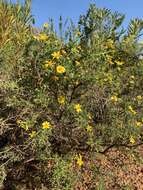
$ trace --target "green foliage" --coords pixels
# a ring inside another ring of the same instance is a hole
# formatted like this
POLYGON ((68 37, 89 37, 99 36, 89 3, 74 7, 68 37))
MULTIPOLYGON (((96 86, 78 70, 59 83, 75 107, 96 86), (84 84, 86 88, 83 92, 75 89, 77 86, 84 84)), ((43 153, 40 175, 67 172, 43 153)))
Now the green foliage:
MULTIPOLYGON (((143 60, 139 57, 142 53, 142 46, 139 42, 139 38, 143 28, 142 20, 136 19, 131 21, 127 30, 121 29, 124 16, 116 12, 114 13, 107 9, 99 9, 95 5, 91 5, 86 15, 81 16, 77 28, 72 22, 66 31, 61 17, 59 22, 60 32, 60 38, 53 28, 53 23, 45 24, 41 30, 34 30, 31 25, 33 21, 30 11, 30 1, 26 1, 23 6, 18 3, 16 5, 0 0, 0 54, 0 108, 1 106, 0 119, 1 135, 8 135, 7 140, 11 147, 9 151, 18 161, 26 162, 30 160, 35 160, 42 163, 48 160, 50 156, 58 153, 60 155, 67 154, 72 151, 79 152, 84 150, 89 151, 102 152, 107 146, 131 146, 131 144, 136 144, 141 143, 142 139, 143 119, 143 60)), ((59 157, 55 158, 56 163, 53 173, 53 189, 72 189, 71 185, 76 176, 71 177, 66 161, 59 157)), ((5 165, 8 166, 14 162, 11 158, 7 156, 5 165)), ((4 150, 6 146, 1 146, 4 150)))
POLYGON ((71 166, 70 160, 64 159, 57 156, 56 156, 54 160, 55 160, 55 166, 53 170, 52 181, 52 186, 53 190, 59 189, 64 190, 71 190, 73 189, 73 185, 76 183, 78 176, 77 178, 76 174, 71 166))

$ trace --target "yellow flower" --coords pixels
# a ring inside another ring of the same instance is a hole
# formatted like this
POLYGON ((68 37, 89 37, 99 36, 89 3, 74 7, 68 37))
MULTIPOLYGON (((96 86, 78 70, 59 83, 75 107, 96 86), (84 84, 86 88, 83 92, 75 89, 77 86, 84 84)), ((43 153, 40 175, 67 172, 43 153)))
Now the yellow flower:
POLYGON ((79 61, 75 61, 75 63, 77 66, 81 64, 80 63, 79 61))
POLYGON ((66 69, 65 71, 65 67, 64 67, 60 65, 56 67, 57 74, 58 73, 62 74, 65 73, 66 69))
POLYGON ((32 132, 28 135, 32 138, 36 136, 36 131, 32 131, 32 132))
POLYGON ((138 121, 136 121, 136 127, 141 127, 143 125, 142 122, 138 121))
POLYGON ((128 106, 128 110, 134 115, 136 115, 137 112, 131 107, 133 106, 128 106))
POLYGON ((42 123, 42 128, 44 129, 48 129, 52 127, 50 123, 51 122, 48 122, 46 121, 42 123))
POLYGON ((74 108, 76 111, 78 113, 82 111, 81 109, 81 105, 80 104, 76 104, 74 107, 74 108))
POLYGON ((53 52, 52 55, 53 59, 58 59, 56 60, 60 59, 61 55, 60 51, 56 51, 58 52, 53 52))
POLYGON ((59 96, 58 99, 58 103, 60 104, 64 104, 65 102, 65 97, 63 96, 59 96))
POLYGON ((45 65, 44 66, 45 68, 52 67, 54 63, 50 60, 49 61, 45 61, 45 65))
POLYGON ((139 94, 136 98, 138 99, 136 100, 142 100, 142 96, 140 95, 139 94))
POLYGON ((118 101, 118 97, 114 95, 114 96, 111 97, 111 101, 116 102, 118 101))
POLYGON ((120 66, 124 64, 124 62, 122 61, 115 61, 118 66, 120 66))
POLYGON ((84 163, 82 157, 82 155, 80 154, 75 157, 76 161, 76 162, 80 168, 84 163))
POLYGON ((91 125, 88 125, 86 128, 87 132, 90 132, 88 133, 92 132, 93 128, 91 125))
POLYGON ((44 23, 43 26, 44 28, 48 28, 49 24, 48 26, 48 23, 44 23))
POLYGON ((48 38, 49 37, 45 34, 39 34, 39 38, 38 36, 39 40, 44 41, 46 41, 48 38))
POLYGON ((135 143, 135 140, 133 136, 131 136, 130 139, 130 143, 133 144, 135 143))

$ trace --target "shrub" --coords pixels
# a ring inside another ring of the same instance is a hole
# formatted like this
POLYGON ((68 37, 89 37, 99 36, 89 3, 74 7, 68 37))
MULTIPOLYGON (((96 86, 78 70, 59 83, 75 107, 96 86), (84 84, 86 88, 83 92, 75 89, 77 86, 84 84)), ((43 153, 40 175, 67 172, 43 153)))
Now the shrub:
MULTIPOLYGON (((14 5, 8 2, 0 1, 0 15, 4 16, 6 23, 0 16, 0 64, 1 70, 0 83, 0 99, 1 111, 0 115, 1 139, 1 146, 3 150, 1 158, 2 162, 7 166, 12 163, 19 162, 29 162, 29 160, 37 160, 42 163, 48 160, 50 156, 56 153, 61 155, 74 151, 78 152, 83 151, 92 151, 103 152, 110 147, 115 146, 133 146, 141 143, 142 139, 143 115, 143 77, 142 45, 139 40, 143 27, 143 21, 138 19, 131 20, 126 31, 121 28, 125 16, 116 12, 114 13, 107 9, 100 9, 92 4, 86 14, 80 17, 79 22, 77 27, 71 24, 61 38, 54 30, 52 23, 46 24, 39 30, 33 29, 32 24, 33 20, 30 15, 30 5, 28 0, 23 6, 19 4, 14 5)), ((58 166, 55 172, 61 167, 64 171, 64 165, 58 166)), ((57 184, 61 177, 56 176, 57 184)), ((58 175, 70 175, 64 172, 58 175)), ((66 162, 63 160, 61 164, 66 162)))

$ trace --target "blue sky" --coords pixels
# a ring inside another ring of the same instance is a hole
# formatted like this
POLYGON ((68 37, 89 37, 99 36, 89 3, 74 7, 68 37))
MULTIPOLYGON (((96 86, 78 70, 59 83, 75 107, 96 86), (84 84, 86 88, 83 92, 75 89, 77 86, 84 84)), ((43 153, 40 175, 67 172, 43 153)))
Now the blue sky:
MULTIPOLYGON (((79 15, 85 13, 88 8, 90 3, 95 3, 99 7, 105 7, 110 9, 114 11, 120 11, 118 12, 123 13, 127 16, 126 17, 124 24, 126 26, 131 18, 137 17, 143 19, 143 0, 32 0, 32 13, 34 16, 36 20, 36 26, 41 26, 44 22, 48 21, 49 17, 54 19, 57 24, 57 22, 59 17, 61 14, 65 20, 68 17, 72 18, 75 23, 78 21, 79 15)), ((16 0, 12 0, 12 2, 16 2, 16 0)), ((22 3, 25 0, 21 0, 22 3)))

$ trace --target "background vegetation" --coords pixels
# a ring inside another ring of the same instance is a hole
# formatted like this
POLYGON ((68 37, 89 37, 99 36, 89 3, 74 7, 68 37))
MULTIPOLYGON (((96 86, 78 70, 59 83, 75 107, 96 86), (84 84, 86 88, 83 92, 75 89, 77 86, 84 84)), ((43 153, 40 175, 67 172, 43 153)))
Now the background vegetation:
POLYGON ((117 12, 113 13, 106 8, 100 9, 93 4, 91 4, 86 14, 81 16, 76 27, 71 21, 65 28, 61 17, 59 20, 59 32, 57 33, 51 20, 43 25, 41 29, 34 28, 32 24, 34 20, 31 15, 30 8, 31 1, 27 0, 24 5, 18 4, 13 4, 7 1, 0 0, 0 141, 1 183, 5 183, 5 188, 9 189, 21 189, 17 186, 21 183, 27 189, 45 189, 58 190, 87 189, 104 189, 103 181, 96 178, 99 173, 100 169, 94 162, 99 154, 106 154, 110 148, 115 147, 119 149, 122 147, 131 149, 142 144, 143 126, 143 65, 142 52, 143 46, 140 40, 143 29, 143 21, 139 19, 134 19, 130 21, 127 29, 124 29, 122 25, 125 16, 117 12))

